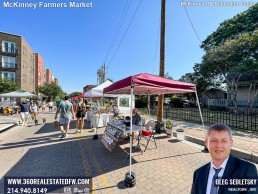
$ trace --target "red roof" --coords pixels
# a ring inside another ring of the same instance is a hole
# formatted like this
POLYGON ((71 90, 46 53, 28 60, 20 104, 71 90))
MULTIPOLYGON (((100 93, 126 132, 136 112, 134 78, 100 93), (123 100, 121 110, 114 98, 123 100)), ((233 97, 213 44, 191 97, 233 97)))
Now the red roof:
POLYGON ((145 73, 141 73, 133 76, 130 76, 126 78, 116 82, 109 86, 105 88, 104 89, 104 93, 111 94, 130 94, 131 92, 131 86, 134 86, 133 94, 135 95, 158 94, 181 93, 195 92, 196 88, 195 84, 178 81, 173 80, 158 76, 145 73))

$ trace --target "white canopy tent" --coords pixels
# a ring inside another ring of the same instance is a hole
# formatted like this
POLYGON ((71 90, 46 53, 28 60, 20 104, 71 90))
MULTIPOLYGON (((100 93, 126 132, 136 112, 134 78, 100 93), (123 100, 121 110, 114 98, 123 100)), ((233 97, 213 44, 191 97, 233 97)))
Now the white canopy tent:
POLYGON ((96 87, 91 89, 88 91, 84 93, 84 97, 92 98, 96 97, 94 98, 98 97, 100 98, 103 97, 117 97, 117 95, 111 94, 103 94, 103 89, 111 85, 112 84, 114 84, 111 81, 107 80, 105 82, 101 84, 96 87))
POLYGON ((8 93, 0 94, 0 97, 4 97, 15 98, 27 98, 36 97, 38 96, 29 92, 27 92, 23 90, 18 90, 8 93))

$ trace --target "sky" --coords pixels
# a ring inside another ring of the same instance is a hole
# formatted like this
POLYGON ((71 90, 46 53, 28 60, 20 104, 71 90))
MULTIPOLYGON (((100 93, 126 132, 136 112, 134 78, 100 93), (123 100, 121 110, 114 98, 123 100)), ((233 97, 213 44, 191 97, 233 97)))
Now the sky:
MULTIPOLYGON (((59 79, 59 84, 63 90, 69 94, 76 91, 82 92, 84 86, 97 84, 97 71, 104 63, 107 67, 107 77, 117 81, 126 77, 140 73, 159 74, 160 24, 161 0, 88 0, 84 1, 80 0, 69 1, 65 0, 22 0, 18 1, 4 0, 0 4, 0 31, 14 34, 21 35, 35 52, 39 53, 43 59, 45 67, 51 70, 55 77, 59 79), (16 7, 11 8, 4 7, 4 2, 33 3, 38 3, 35 8, 26 8, 16 7), (50 3, 66 3, 67 7, 54 8, 48 7, 39 7, 39 2, 50 3), (74 2, 79 3, 83 2, 88 3, 88 7, 71 8, 69 2, 74 2)), ((201 41, 205 40, 207 36, 216 30, 223 21, 231 18, 237 14, 246 10, 250 7, 241 3, 248 2, 252 4, 258 2, 249 0, 233 1, 183 1, 189 3, 186 9, 191 19, 193 25, 200 39, 199 40, 187 16, 185 9, 180 0, 166 0, 166 6, 165 65, 165 73, 167 72, 176 80, 187 73, 193 72, 193 67, 195 63, 199 63, 204 53, 200 47, 201 41), (227 6, 223 2, 232 2, 239 3, 239 5, 227 6), (194 6, 189 2, 201 2, 203 6, 194 6), (221 5, 212 5, 215 2, 221 5)))

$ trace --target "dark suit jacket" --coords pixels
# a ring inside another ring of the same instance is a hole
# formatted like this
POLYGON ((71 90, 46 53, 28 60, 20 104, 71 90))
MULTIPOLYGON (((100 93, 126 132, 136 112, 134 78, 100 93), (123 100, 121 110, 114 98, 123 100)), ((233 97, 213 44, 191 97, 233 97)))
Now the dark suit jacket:
MULTIPOLYGON (((231 155, 230 155, 224 171, 222 179, 223 178, 237 179, 246 178, 256 178, 257 180, 257 170, 255 165, 253 164, 237 158, 231 155)), ((210 167, 210 163, 207 164, 201 167, 194 172, 191 194, 206 194, 207 185, 210 167)), ((233 191, 235 192, 229 191, 228 192, 228 187, 226 187, 220 186, 219 189, 218 194, 236 194, 240 193, 240 192, 233 191)), ((247 186, 240 186, 241 188, 245 188, 247 186)), ((257 191, 255 192, 249 192, 253 194, 258 192, 257 191)), ((245 192, 241 192, 241 194, 243 193, 245 192)))

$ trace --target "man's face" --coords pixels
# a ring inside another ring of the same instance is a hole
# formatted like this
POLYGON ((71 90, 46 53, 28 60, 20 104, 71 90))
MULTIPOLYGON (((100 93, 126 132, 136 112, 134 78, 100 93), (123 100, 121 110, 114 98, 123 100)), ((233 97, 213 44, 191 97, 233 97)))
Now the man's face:
POLYGON ((233 141, 230 137, 229 133, 227 131, 223 131, 211 130, 207 137, 205 141, 205 145, 208 149, 212 159, 213 163, 218 163, 220 164, 229 156, 231 147, 233 146, 233 141))

